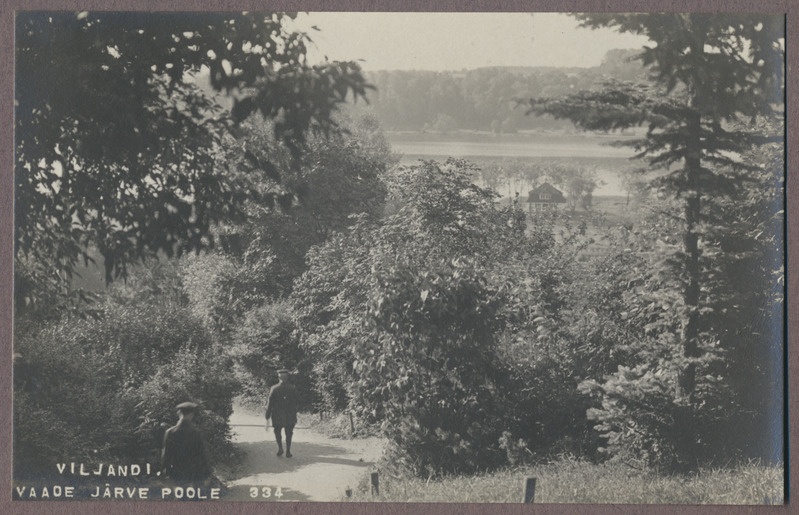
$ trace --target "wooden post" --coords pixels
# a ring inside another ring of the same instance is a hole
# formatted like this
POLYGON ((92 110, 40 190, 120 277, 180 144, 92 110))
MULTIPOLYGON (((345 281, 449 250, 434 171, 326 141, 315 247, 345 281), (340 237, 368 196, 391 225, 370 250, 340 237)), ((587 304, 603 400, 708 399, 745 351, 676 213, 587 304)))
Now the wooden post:
POLYGON ((379 495, 379 476, 377 471, 371 473, 371 487, 372 495, 379 495))
POLYGON ((532 503, 534 502, 536 482, 536 478, 531 478, 527 477, 525 483, 524 496, 523 503, 527 504, 528 503, 532 503))
POLYGON ((355 433, 354 421, 352 411, 349 412, 349 417, 351 428, 351 435, 354 435, 355 433))

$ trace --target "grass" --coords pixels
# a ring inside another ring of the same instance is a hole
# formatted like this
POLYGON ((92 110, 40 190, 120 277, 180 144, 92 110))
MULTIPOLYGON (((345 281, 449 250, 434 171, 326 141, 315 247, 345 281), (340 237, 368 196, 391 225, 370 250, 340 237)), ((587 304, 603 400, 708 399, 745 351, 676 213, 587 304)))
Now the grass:
POLYGON ((704 469, 691 476, 671 476, 639 471, 621 464, 594 464, 563 457, 556 462, 471 476, 456 476, 428 481, 416 478, 397 478, 380 474, 380 496, 372 496, 368 489, 368 476, 353 494, 352 501, 498 503, 522 503, 524 479, 528 477, 536 477, 535 503, 688 504, 784 504, 783 466, 767 466, 755 462, 725 469, 704 469))

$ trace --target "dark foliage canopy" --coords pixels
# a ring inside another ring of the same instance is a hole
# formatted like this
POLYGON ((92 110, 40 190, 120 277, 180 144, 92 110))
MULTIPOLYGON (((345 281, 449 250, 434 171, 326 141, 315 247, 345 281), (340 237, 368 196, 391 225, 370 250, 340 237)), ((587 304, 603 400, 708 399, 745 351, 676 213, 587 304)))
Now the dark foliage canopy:
MULTIPOLYGON (((217 221, 240 216, 240 203, 252 193, 246 172, 230 169, 221 156, 222 136, 255 111, 274 122, 274 137, 298 157, 308 131, 327 133, 337 128, 331 114, 349 97, 364 97, 367 86, 356 64, 335 62, 311 66, 305 59, 307 35, 290 29, 291 14, 217 13, 118 13, 22 12, 16 17, 16 150, 15 183, 16 249, 18 266, 39 267, 44 277, 70 277, 80 260, 90 260, 88 249, 95 247, 104 258, 106 282, 126 274, 126 265, 156 251, 170 255, 213 245, 211 227, 217 221), (207 74, 213 90, 231 95, 235 100, 229 113, 199 86, 207 74)), ((17 297, 24 305, 35 299, 33 288, 20 288, 17 297)))

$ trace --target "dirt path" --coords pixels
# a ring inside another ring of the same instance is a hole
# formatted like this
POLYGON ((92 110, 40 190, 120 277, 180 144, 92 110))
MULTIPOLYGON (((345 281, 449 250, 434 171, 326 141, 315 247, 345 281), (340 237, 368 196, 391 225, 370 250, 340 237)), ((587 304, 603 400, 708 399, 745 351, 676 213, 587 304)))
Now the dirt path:
POLYGON ((292 447, 293 458, 278 457, 271 427, 266 431, 263 414, 249 412, 244 408, 236 406, 230 420, 234 434, 233 443, 245 453, 242 464, 224 479, 229 488, 226 500, 252 500, 271 501, 278 500, 275 495, 279 486, 282 501, 337 501, 343 498, 348 487, 355 488, 381 455, 383 443, 376 438, 346 440, 330 438, 302 424, 295 428, 292 447))

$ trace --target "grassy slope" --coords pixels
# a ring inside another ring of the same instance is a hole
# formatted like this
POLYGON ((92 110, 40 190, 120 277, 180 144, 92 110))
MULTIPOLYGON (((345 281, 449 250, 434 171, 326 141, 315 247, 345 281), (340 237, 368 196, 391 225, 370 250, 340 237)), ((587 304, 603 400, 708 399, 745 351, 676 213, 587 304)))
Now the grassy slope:
POLYGON ((453 477, 428 481, 421 479, 393 478, 384 474, 380 476, 380 496, 370 496, 366 478, 351 499, 356 501, 423 502, 520 503, 523 496, 523 484, 526 477, 537 477, 535 503, 693 504, 780 504, 784 503, 783 470, 782 466, 766 466, 753 463, 727 469, 704 470, 694 476, 660 476, 655 473, 638 471, 621 464, 595 464, 564 458, 549 464, 506 470, 484 475, 453 477))

